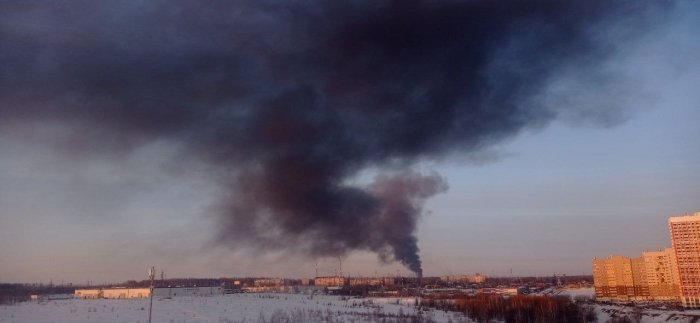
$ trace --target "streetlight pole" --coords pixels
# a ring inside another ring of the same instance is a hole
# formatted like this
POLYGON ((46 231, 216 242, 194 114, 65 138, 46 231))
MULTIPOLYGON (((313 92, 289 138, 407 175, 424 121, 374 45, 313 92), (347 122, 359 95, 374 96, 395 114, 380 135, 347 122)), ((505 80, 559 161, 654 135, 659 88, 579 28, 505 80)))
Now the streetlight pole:
POLYGON ((150 298, 149 315, 148 322, 151 323, 152 313, 153 296, 154 288, 155 268, 156 267, 152 266, 149 271, 149 277, 151 281, 150 284, 150 294, 149 292, 150 298))

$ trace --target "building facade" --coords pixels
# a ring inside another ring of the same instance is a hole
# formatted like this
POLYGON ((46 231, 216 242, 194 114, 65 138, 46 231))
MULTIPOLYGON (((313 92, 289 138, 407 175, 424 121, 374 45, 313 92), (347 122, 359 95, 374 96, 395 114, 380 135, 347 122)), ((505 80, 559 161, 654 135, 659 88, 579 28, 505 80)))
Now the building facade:
POLYGON ((605 259, 592 259, 592 265, 596 299, 604 301, 638 301, 642 300, 679 302, 686 308, 700 308, 700 212, 685 215, 669 217, 668 224, 672 247, 656 251, 645 251, 640 258, 629 258, 621 256, 611 256, 605 259))
POLYGON ((643 276, 640 272, 634 273, 633 269, 640 270, 639 260, 618 255, 614 255, 604 259, 593 259, 592 266, 596 299, 602 301, 623 301, 642 300, 647 298, 643 290, 642 285, 635 286, 634 282, 636 277, 638 284, 642 283, 639 279, 643 276))
POLYGON ((102 294, 101 298, 112 299, 140 298, 145 298, 150 296, 150 288, 109 288, 107 289, 102 289, 102 294))
MULTIPOLYGON (((151 288, 123 288, 117 287, 115 288, 87 289, 76 289, 74 293, 74 298, 89 299, 96 299, 100 298, 109 299, 118 299, 145 298, 150 297, 151 292, 151 288)), ((223 295, 225 290, 221 287, 157 287, 153 289, 153 296, 158 297, 194 296, 200 296, 223 295)))
POLYGON ((190 296, 203 296, 224 295, 224 289, 219 286, 202 286, 198 287, 194 287, 156 287, 153 292, 155 297, 167 297, 190 296))
POLYGON ((284 286, 285 284, 285 280, 281 278, 259 278, 254 280, 254 286, 259 287, 275 287, 284 286))
POLYGON ((93 299, 102 298, 102 290, 100 289, 76 289, 74 292, 74 298, 85 299, 93 299))
POLYGON ((441 276, 440 279, 441 281, 447 283, 477 283, 475 284, 485 283, 486 277, 478 273, 473 275, 441 276))
POLYGON ((679 301, 680 297, 678 271, 675 254, 673 248, 668 248, 658 251, 645 251, 642 256, 644 259, 647 285, 648 283, 649 293, 652 299, 662 301, 679 301))
POLYGON ((100 289, 76 289, 74 293, 74 298, 89 299, 97 299, 99 298, 112 299, 145 298, 150 296, 150 288, 102 288, 100 289))
POLYGON ((596 299, 600 301, 669 301, 676 302, 680 300, 679 282, 677 273, 678 269, 673 248, 667 248, 659 251, 647 251, 640 257, 632 258, 616 255, 603 259, 593 259, 592 264, 596 299))
POLYGON ((345 286, 345 278, 341 276, 327 276, 323 277, 315 277, 314 281, 314 285, 317 286, 332 287, 336 287, 345 286))
POLYGON ((684 307, 693 308, 700 308, 700 212, 696 212, 695 214, 682 216, 670 217, 668 221, 669 229, 677 263, 681 303, 684 307))
POLYGON ((384 279, 380 277, 352 277, 348 279, 349 286, 379 286, 384 285, 384 279))

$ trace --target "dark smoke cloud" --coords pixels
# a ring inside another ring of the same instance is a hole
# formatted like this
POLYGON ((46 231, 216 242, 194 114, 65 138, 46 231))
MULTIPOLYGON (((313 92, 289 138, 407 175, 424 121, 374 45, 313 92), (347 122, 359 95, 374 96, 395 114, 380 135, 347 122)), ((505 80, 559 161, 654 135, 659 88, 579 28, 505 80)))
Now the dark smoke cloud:
MULTIPOLYGON (((407 1, 354 1, 342 4, 334 1, 233 1, 223 2, 177 1, 59 2, 7 1, 0 3, 0 128, 27 122, 67 124, 73 131, 63 147, 79 154, 106 151, 124 153, 147 142, 164 139, 183 145, 188 154, 210 165, 217 176, 223 174, 227 194, 220 202, 221 240, 264 248, 292 248, 316 256, 343 255, 356 249, 376 252, 383 261, 399 261, 418 274, 422 273, 415 233, 423 200, 446 189, 445 180, 435 174, 420 174, 409 170, 412 162, 453 152, 475 152, 531 128, 540 128, 556 118, 561 108, 537 104, 549 84, 564 70, 595 71, 626 41, 640 33, 666 5, 627 1, 407 1), (365 188, 346 182, 367 167, 392 168, 393 175, 382 175, 365 188), (629 27, 610 39, 604 32, 621 21, 629 27)), ((598 119, 618 115, 618 111, 594 111, 598 119)))

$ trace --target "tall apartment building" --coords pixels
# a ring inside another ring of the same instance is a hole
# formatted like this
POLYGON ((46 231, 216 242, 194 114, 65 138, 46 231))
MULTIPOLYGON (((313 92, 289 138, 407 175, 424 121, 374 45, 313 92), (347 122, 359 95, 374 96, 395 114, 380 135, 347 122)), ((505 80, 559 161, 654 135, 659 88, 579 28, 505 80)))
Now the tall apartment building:
POLYGON ((680 302, 684 307, 693 308, 700 308, 700 212, 689 215, 672 217, 668 219, 669 230, 673 247, 657 251, 645 251, 640 258, 629 258, 621 256, 614 256, 604 259, 593 259, 592 265, 596 298, 603 301, 639 301, 643 300, 680 302))
POLYGON ((641 257, 631 258, 616 255, 603 259, 593 259, 592 264, 596 299, 603 301, 679 301, 679 293, 677 269, 672 247, 661 251, 644 252, 641 257))
POLYGON ((676 261, 675 253, 673 248, 668 248, 658 251, 645 251, 642 256, 644 260, 646 276, 646 281, 648 285, 650 295, 654 300, 665 301, 678 301, 680 295, 679 286, 678 267, 676 261))
POLYGON ((593 259, 592 264, 596 299, 603 301, 623 301, 646 300, 649 298, 649 289, 646 280, 646 275, 643 258, 630 258, 618 255, 614 255, 604 259, 593 259))
POLYGON ((700 212, 696 212, 695 214, 682 216, 670 217, 668 221, 670 234, 675 255, 677 262, 681 302, 684 307, 695 308, 700 308, 700 212))

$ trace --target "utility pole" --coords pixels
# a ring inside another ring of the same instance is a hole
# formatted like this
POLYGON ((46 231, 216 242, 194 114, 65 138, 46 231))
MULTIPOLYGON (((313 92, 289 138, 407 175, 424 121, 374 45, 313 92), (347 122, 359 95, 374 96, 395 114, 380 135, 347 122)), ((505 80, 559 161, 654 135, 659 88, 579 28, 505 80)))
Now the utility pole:
POLYGON ((339 263, 339 272, 338 276, 341 277, 343 276, 342 269, 342 258, 340 257, 338 257, 339 263))
POLYGON ((153 265, 150 269, 148 274, 151 282, 150 285, 150 298, 149 315, 148 322, 151 323, 152 315, 152 310, 153 298, 154 288, 155 268, 153 265))

